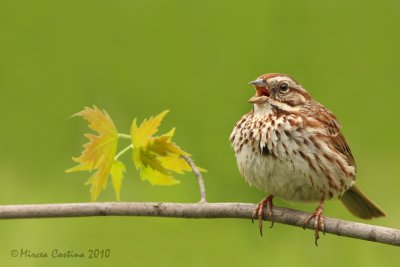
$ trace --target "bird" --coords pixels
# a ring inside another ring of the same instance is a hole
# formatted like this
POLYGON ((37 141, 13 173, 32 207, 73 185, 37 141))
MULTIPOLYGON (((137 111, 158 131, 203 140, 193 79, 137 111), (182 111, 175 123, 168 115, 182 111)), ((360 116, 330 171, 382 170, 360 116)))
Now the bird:
POLYGON ((234 127, 230 136, 230 140, 236 158, 239 171, 249 185, 269 194, 258 204, 252 215, 252 219, 258 219, 260 233, 262 237, 264 209, 266 207, 273 226, 273 197, 292 202, 310 202, 319 203, 316 209, 304 222, 304 228, 314 217, 314 236, 316 246, 319 238, 319 231, 324 232, 324 201, 332 199, 339 199, 350 212, 357 217, 367 219, 385 216, 385 213, 356 187, 356 163, 347 141, 341 132, 341 127, 335 115, 312 97, 300 83, 289 75, 278 73, 268 73, 260 76, 249 84, 255 87, 255 95, 247 101, 253 105, 253 109, 241 117, 234 127))

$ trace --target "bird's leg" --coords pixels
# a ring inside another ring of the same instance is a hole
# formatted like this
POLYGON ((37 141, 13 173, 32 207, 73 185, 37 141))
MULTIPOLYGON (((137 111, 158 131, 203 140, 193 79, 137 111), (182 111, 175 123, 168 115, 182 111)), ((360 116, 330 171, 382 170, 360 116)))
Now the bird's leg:
POLYGON ((315 236, 315 243, 317 247, 318 245, 318 243, 317 242, 319 238, 319 230, 321 230, 325 236, 325 230, 323 213, 324 209, 324 198, 322 198, 319 205, 316 209, 305 221, 303 227, 304 230, 312 218, 315 218, 314 224, 315 236))
POLYGON ((273 196, 274 195, 270 194, 261 201, 256 207, 252 215, 252 222, 258 217, 260 233, 262 237, 263 216, 264 214, 264 207, 267 206, 267 210, 271 223, 270 227, 271 229, 274 223, 272 210, 273 206, 273 201, 272 203, 273 196))

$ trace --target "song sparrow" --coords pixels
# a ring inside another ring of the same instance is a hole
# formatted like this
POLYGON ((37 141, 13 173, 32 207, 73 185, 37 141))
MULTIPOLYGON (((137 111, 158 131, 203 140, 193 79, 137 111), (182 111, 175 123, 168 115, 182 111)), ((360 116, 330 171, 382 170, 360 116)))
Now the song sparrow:
POLYGON ((356 165, 350 149, 344 137, 340 131, 340 126, 334 114, 312 98, 304 88, 294 79, 284 74, 273 73, 263 75, 254 81, 249 83, 255 86, 257 94, 248 100, 254 105, 253 110, 243 116, 236 124, 231 134, 230 138, 235 154, 240 172, 249 184, 270 194, 258 204, 253 214, 253 219, 258 216, 260 232, 262 236, 262 220, 265 205, 273 225, 272 212, 272 200, 275 196, 290 201, 320 201, 319 207, 304 221, 304 227, 314 217, 315 239, 316 244, 319 237, 319 230, 324 231, 323 210, 324 199, 339 198, 346 207, 353 215, 365 219, 376 217, 385 216, 384 212, 357 189, 355 185, 356 165))

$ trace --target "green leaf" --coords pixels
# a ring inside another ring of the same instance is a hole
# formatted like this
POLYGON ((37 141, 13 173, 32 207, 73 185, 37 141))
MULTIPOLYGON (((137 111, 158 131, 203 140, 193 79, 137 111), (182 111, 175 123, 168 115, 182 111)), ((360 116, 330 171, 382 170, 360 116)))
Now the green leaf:
POLYGON ((178 173, 180 174, 191 171, 191 168, 187 162, 181 158, 181 156, 190 156, 171 140, 175 133, 175 128, 171 129, 168 133, 160 136, 154 136, 157 132, 158 128, 168 111, 164 111, 156 116, 149 119, 145 119, 138 127, 136 119, 132 122, 131 131, 132 143, 134 147, 132 154, 132 159, 136 168, 141 172, 141 178, 148 181, 154 185, 169 185, 176 184, 179 182, 172 177, 172 173, 178 173))
POLYGON ((117 201, 120 201, 120 192, 123 176, 124 172, 126 171, 126 167, 125 166, 122 162, 118 161, 114 161, 110 172, 112 180, 112 182, 116 197, 117 201))
POLYGON ((74 115, 83 117, 89 124, 89 128, 98 133, 98 135, 89 134, 85 134, 85 137, 90 141, 84 145, 84 149, 79 157, 72 158, 76 162, 80 164, 65 171, 67 172, 84 171, 96 171, 85 184, 91 185, 90 191, 91 201, 95 201, 102 190, 106 187, 107 181, 111 171, 118 144, 118 132, 112 120, 106 112, 100 110, 94 106, 94 108, 90 108, 86 107, 84 110, 74 115))

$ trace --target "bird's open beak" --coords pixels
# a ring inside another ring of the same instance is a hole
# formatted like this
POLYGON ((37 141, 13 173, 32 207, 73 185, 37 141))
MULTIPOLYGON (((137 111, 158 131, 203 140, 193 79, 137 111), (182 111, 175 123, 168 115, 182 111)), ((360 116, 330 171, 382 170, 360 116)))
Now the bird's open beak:
POLYGON ((265 87, 267 85, 265 81, 262 79, 258 79, 256 80, 255 80, 251 82, 248 83, 252 85, 253 85, 257 87, 265 87))
POLYGON ((255 86, 256 88, 256 95, 251 98, 248 100, 250 103, 257 104, 262 104, 266 103, 270 94, 269 90, 267 88, 267 84, 264 79, 258 79, 248 83, 255 86))
POLYGON ((258 96, 256 95, 252 97, 248 100, 249 103, 256 104, 266 104, 264 103, 268 102, 268 97, 266 96, 258 96))

